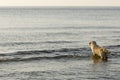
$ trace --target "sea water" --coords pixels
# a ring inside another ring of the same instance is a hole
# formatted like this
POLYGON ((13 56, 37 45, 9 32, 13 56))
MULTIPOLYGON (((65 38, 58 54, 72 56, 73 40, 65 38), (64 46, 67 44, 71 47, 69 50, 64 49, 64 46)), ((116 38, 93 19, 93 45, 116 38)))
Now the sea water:
POLYGON ((120 7, 1 7, 0 10, 0 79, 3 80, 116 80, 120 79, 120 23, 120 7), (104 47, 111 51, 111 53, 107 62, 94 63, 90 57, 91 51, 88 44, 92 40, 96 41, 99 45, 104 47))

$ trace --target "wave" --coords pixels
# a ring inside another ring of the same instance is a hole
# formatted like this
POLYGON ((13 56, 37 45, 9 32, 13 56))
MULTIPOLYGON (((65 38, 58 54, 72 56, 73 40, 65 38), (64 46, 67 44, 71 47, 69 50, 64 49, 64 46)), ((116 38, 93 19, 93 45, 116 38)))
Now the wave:
POLYGON ((108 48, 112 48, 110 49, 116 48, 120 48, 120 45, 113 45, 109 46, 105 46, 108 48))
POLYGON ((1 59, 0 57, 0 62, 4 62, 13 61, 17 62, 15 61, 26 61, 39 60, 52 60, 65 59, 81 59, 85 58, 83 59, 88 58, 88 56, 74 55, 58 55, 60 56, 55 56, 51 57, 47 56, 49 57, 46 56, 42 57, 37 56, 39 57, 35 57, 21 58, 3 58, 1 59))
POLYGON ((23 45, 35 45, 44 43, 48 43, 53 44, 51 43, 59 44, 63 43, 61 44, 66 43, 75 43, 79 41, 42 41, 44 42, 40 41, 42 42, 12 42, 0 43, 0 46, 4 46, 2 47, 6 46, 10 46, 23 45))
MULTIPOLYGON (((41 50, 25 51, 20 51, 12 53, 2 54, 0 54, 0 62, 13 61, 27 61, 36 60, 51 59, 55 60, 60 59, 84 59, 89 58, 89 57, 91 53, 91 51, 89 47, 85 47, 87 48, 64 48, 60 49, 48 50, 41 50)), ((120 50, 120 45, 113 45, 111 46, 104 46, 107 48, 111 50, 112 50, 110 56, 108 57, 115 58, 120 57, 120 53, 119 48, 120 50), (118 49, 117 51, 115 50, 118 49)))
POLYGON ((84 52, 82 53, 89 53, 90 49, 91 48, 62 48, 60 49, 46 50, 39 50, 25 51, 19 51, 14 53, 4 54, 0 54, 1 55, 29 55, 34 54, 32 55, 37 54, 52 54, 56 53, 65 54, 66 53, 71 54, 69 53, 74 54, 80 52, 80 53, 84 52))
POLYGON ((70 52, 83 51, 84 50, 85 51, 89 51, 91 49, 89 48, 62 48, 60 49, 55 49, 47 50, 49 49, 43 50, 31 50, 27 51, 29 50, 25 51, 21 50, 19 51, 13 52, 15 51, 10 51, 0 52, 0 55, 18 55, 31 54, 37 54, 44 53, 48 53, 61 52, 70 52))
POLYGON ((13 61, 27 61, 36 60, 51 59, 55 59, 53 60, 60 59, 78 59, 87 58, 89 55, 89 50, 90 52, 89 48, 64 48, 60 49, 48 50, 40 50, 26 51, 20 51, 12 53, 2 54, 0 54, 0 62, 13 61))

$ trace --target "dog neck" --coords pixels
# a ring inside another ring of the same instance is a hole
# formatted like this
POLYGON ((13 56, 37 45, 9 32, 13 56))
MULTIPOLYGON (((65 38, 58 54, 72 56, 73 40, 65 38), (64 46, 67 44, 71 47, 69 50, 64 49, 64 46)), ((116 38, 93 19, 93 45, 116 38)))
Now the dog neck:
POLYGON ((96 43, 96 45, 92 45, 90 46, 93 53, 94 53, 94 48, 100 47, 97 45, 96 43))

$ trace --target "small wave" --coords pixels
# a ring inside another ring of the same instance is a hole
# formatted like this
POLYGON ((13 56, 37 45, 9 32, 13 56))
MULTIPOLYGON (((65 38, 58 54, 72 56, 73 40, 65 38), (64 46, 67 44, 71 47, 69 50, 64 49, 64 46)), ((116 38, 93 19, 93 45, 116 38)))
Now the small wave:
POLYGON ((89 53, 88 51, 90 51, 86 48, 61 48, 63 49, 48 50, 40 50, 26 51, 19 51, 14 53, 4 54, 0 54, 0 58, 1 56, 0 60, 1 62, 10 61, 28 61, 35 60, 50 59, 56 59, 54 60, 59 59, 63 59, 76 58, 76 59, 88 57, 89 53), (85 49, 86 52, 84 52, 85 49))
POLYGON ((66 53, 70 54, 70 53, 74 54, 75 53, 84 53, 88 54, 90 50, 90 48, 61 48, 61 49, 47 50, 40 50, 26 51, 19 51, 15 53, 11 53, 11 55, 24 55, 29 54, 27 55, 36 54, 49 54, 58 53, 62 54, 66 53))
MULTIPOLYGON (((0 54, 0 60, 1 62, 8 61, 28 61, 35 60, 50 59, 55 59, 53 60, 60 59, 82 59, 89 58, 89 57, 91 53, 91 51, 89 47, 85 47, 87 48, 65 48, 50 50, 41 50, 25 51, 20 51, 12 53, 2 54, 0 54)), ((119 48, 120 50, 120 45, 112 45, 110 46, 104 46, 107 48, 111 50, 112 50, 110 56, 108 57, 115 58, 120 57, 120 53, 119 48)))
POLYGON ((42 42, 12 42, 0 43, 0 46, 4 46, 2 47, 6 46, 10 46, 23 45, 33 45, 34 43, 34 45, 46 43, 53 43, 57 44, 64 43, 74 43, 79 41, 44 41, 46 42, 42 41, 44 42, 40 41, 42 42))
POLYGON ((120 45, 113 45, 109 46, 106 47, 110 48, 119 48, 120 46, 120 45))
POLYGON ((5 43, 0 43, 0 46, 4 46, 2 47, 7 46, 13 46, 19 45, 23 45, 27 44, 25 45, 32 44, 40 44, 40 42, 9 42, 5 43))
POLYGON ((72 43, 72 41, 47 41, 44 43, 72 43))
POLYGON ((85 58, 83 59, 88 58, 89 54, 88 56, 78 55, 57 55, 59 56, 54 56, 50 57, 46 56, 42 57, 38 56, 39 57, 33 57, 23 58, 19 58, 11 57, 13 58, 9 57, 6 57, 0 58, 0 62, 4 62, 13 61, 26 61, 39 60, 50 60, 54 59, 52 60, 65 59, 81 59, 85 58))
MULTIPOLYGON (((23 61, 27 61, 40 60, 61 60, 59 59, 70 60, 75 59, 76 60, 80 60, 84 59, 85 60, 89 58, 90 58, 90 54, 86 55, 82 55, 79 54, 75 55, 63 55, 49 56, 44 56, 40 57, 42 56, 32 57, 23 57, 19 58, 15 57, 4 57, 0 58, 0 62, 8 62, 15 61, 13 62, 23 61)), ((111 58, 116 58, 120 57, 120 54, 112 54, 108 57, 111 58)))

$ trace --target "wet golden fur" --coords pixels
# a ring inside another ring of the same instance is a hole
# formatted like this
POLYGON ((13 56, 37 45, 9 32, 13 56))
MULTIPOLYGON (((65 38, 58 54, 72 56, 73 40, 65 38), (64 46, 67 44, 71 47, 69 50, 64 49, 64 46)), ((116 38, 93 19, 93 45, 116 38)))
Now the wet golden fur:
POLYGON ((109 53, 110 55, 110 51, 109 51, 105 48, 101 47, 98 45, 97 44, 95 41, 91 41, 90 43, 89 41, 89 46, 90 46, 94 57, 95 55, 99 56, 101 59, 106 60, 107 60, 107 57, 109 53))

